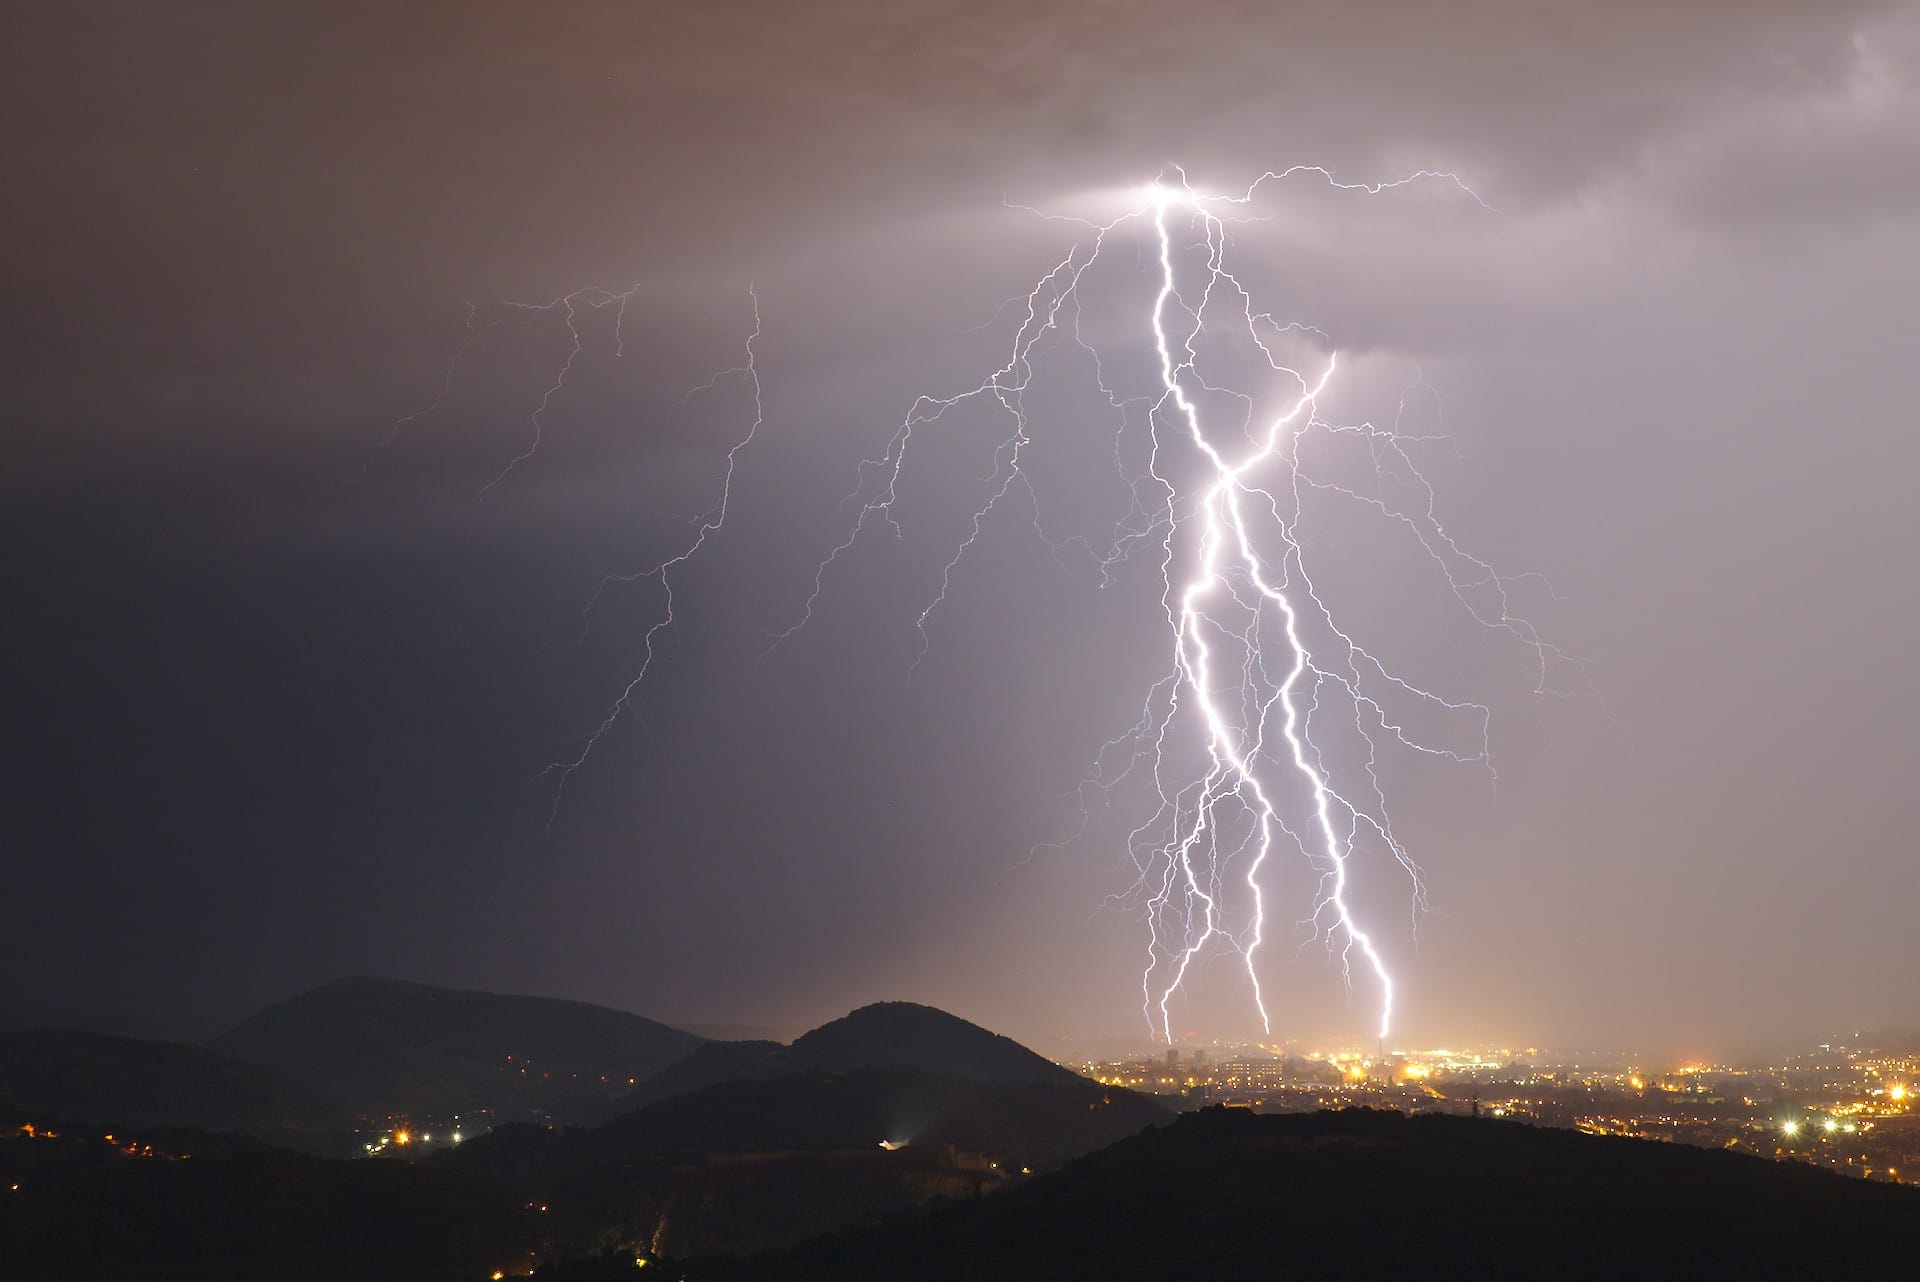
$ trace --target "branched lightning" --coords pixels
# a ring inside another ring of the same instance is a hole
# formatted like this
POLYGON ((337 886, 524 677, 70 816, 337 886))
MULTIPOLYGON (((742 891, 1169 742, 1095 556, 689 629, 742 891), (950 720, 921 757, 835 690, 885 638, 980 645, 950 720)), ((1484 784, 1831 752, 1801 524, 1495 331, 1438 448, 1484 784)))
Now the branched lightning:
MULTIPOLYGON (((658 581, 662 598, 661 610, 641 634, 637 667, 573 756, 552 762, 540 774, 555 781, 548 826, 557 815, 568 782, 625 715, 655 664, 661 633, 678 624, 675 596, 679 573, 698 556, 725 523, 731 507, 738 459, 764 424, 765 414, 756 354, 762 323, 757 287, 748 284, 754 325, 746 340, 744 363, 721 370, 674 401, 677 408, 733 379, 742 379, 752 395, 753 408, 750 422, 726 452, 715 497, 709 507, 692 519, 690 533, 674 550, 642 571, 604 575, 582 610, 582 640, 598 604, 614 586, 658 581)), ((529 443, 477 491, 482 501, 538 452, 543 442, 546 416, 567 387, 568 379, 586 346, 579 319, 583 310, 613 309, 613 356, 625 356, 624 324, 626 307, 640 286, 617 292, 598 287, 585 287, 544 303, 498 302, 490 306, 501 314, 483 324, 479 322, 480 304, 468 304, 466 338, 449 362, 436 395, 428 404, 396 421, 385 438, 373 447, 361 469, 362 480, 377 454, 391 446, 408 426, 439 411, 449 396, 461 366, 484 336, 510 320, 531 321, 559 315, 568 335, 568 348, 529 418, 529 443)))
MULTIPOLYGON (((1100 813, 1129 813, 1124 846, 1134 880, 1109 902, 1137 912, 1147 926, 1141 1007, 1151 1029, 1171 1041, 1176 997, 1214 958, 1236 958, 1263 1027, 1272 1030, 1262 978, 1275 855, 1297 854, 1317 890, 1294 925, 1300 950, 1320 942, 1351 989, 1356 970, 1376 997, 1381 1039, 1393 1021, 1396 989, 1379 936, 1361 921, 1383 878, 1405 885, 1414 932, 1426 908, 1425 878, 1389 813, 1389 756, 1473 766, 1496 783, 1488 705, 1424 688, 1363 642, 1323 583, 1342 577, 1314 538, 1323 512, 1341 509, 1400 533, 1474 626, 1517 642, 1531 655, 1537 692, 1592 695, 1580 663, 1547 641, 1524 613, 1517 587, 1533 575, 1507 575, 1455 542, 1419 460, 1431 449, 1454 447, 1445 433, 1401 430, 1410 395, 1439 396, 1419 375, 1388 423, 1333 421, 1320 408, 1342 365, 1328 332, 1259 304, 1229 229, 1277 216, 1259 211, 1265 189, 1301 177, 1364 199, 1423 182, 1448 184, 1485 210, 1491 208, 1454 175, 1424 170, 1386 183, 1344 183, 1316 165, 1266 172, 1238 194, 1198 192, 1178 169, 1138 191, 1106 222, 1008 205, 1073 229, 1073 241, 1024 292, 1004 302, 981 330, 1012 314, 1013 336, 990 373, 963 391, 915 398, 878 455, 862 460, 841 509, 846 531, 817 564, 792 624, 772 638, 776 646, 814 618, 839 560, 876 526, 903 540, 902 484, 925 436, 964 409, 985 409, 997 426, 972 514, 962 522, 917 613, 909 677, 928 656, 934 622, 995 515, 1016 506, 1061 566, 1092 564, 1103 588, 1150 551, 1167 657, 1123 731, 1100 746, 1078 791, 1079 825, 1058 846, 1086 837, 1100 813), (1098 536, 1052 530, 1027 462, 1038 429, 1028 398, 1042 364, 1060 356, 1087 364, 1098 407, 1113 420, 1109 465, 1124 507, 1098 536), (1093 281, 1140 300, 1120 313, 1088 294, 1093 281)), ((765 421, 759 370, 760 299, 751 289, 754 322, 742 362, 686 393, 683 402, 738 378, 752 393, 752 418, 727 451, 714 500, 670 553, 639 572, 605 576, 583 610, 583 628, 609 590, 657 579, 662 604, 641 635, 635 669, 575 753, 548 766, 556 815, 567 785, 628 711, 655 666, 662 631, 675 625, 678 578, 726 523, 738 460, 765 421)), ((542 304, 503 304, 483 324, 477 308, 432 402, 396 423, 375 454, 446 402, 461 364, 493 329, 514 319, 559 319, 570 344, 529 418, 529 441, 479 492, 485 498, 539 451, 550 415, 584 350, 583 317, 612 308, 616 350, 632 290, 583 289, 542 304)))
POLYGON ((589 619, 595 603, 611 584, 658 580, 664 599, 664 609, 642 634, 640 663, 574 758, 551 763, 544 773, 557 779, 549 822, 557 813, 568 781, 621 719, 654 666, 660 632, 676 624, 675 593, 676 574, 699 555, 712 535, 722 528, 730 511, 738 457, 752 442, 766 419, 755 347, 761 336, 762 323, 757 289, 748 286, 753 306, 753 328, 746 341, 744 364, 719 373, 684 396, 682 401, 712 389, 727 377, 743 377, 753 394, 753 416, 744 433, 733 442, 726 454, 716 500, 695 521, 691 538, 666 558, 635 574, 605 576, 584 611, 583 623, 589 619))
POLYGON ((1259 958, 1269 933, 1264 874, 1276 848, 1295 850, 1317 874, 1319 892, 1301 924, 1304 942, 1321 939, 1350 981, 1356 964, 1378 993, 1378 1035, 1385 1038, 1394 1012, 1394 979, 1354 900, 1355 860, 1377 851, 1407 880, 1415 926, 1427 903, 1424 877, 1392 823, 1380 763, 1386 746, 1494 771, 1487 706, 1434 693, 1402 677, 1350 633, 1318 587, 1305 523, 1318 502, 1342 502, 1403 527, 1474 622, 1520 641, 1534 657, 1538 690, 1591 692, 1582 671, 1520 614, 1510 578, 1460 548, 1445 527, 1416 455, 1447 437, 1369 423, 1341 424, 1322 417, 1318 402, 1338 371, 1337 355, 1323 330, 1261 309, 1230 261, 1229 223, 1264 221, 1253 209, 1263 186, 1309 175, 1338 190, 1375 195, 1419 181, 1447 182, 1487 209, 1454 175, 1425 171, 1383 184, 1343 184, 1321 167, 1267 172, 1237 196, 1199 193, 1175 170, 1105 223, 1010 206, 1081 228, 1079 239, 1012 303, 1018 322, 1003 361, 978 384, 950 396, 917 398, 879 455, 862 461, 842 510, 854 512, 847 532, 819 563, 789 636, 813 618, 835 563, 877 523, 901 537, 900 484, 919 435, 965 404, 995 408, 1005 422, 979 504, 951 549, 916 620, 915 666, 927 655, 930 624, 990 518, 1018 491, 1056 559, 1076 545, 1093 556, 1104 586, 1138 549, 1155 547, 1170 660, 1127 730, 1101 747, 1082 790, 1078 838, 1126 779, 1146 780, 1147 813, 1125 840, 1137 878, 1120 902, 1139 910, 1149 929, 1141 999, 1150 1028, 1172 1039, 1172 1004, 1197 964, 1221 950, 1238 957, 1264 1028, 1271 1028, 1259 958), (1049 535, 1023 458, 1033 438, 1027 396, 1040 360, 1066 345, 1090 359, 1099 393, 1116 416, 1112 463, 1130 501, 1100 549, 1088 538, 1049 535), (1128 271, 1108 246, 1130 235, 1155 284, 1135 338, 1154 375, 1131 388, 1109 370, 1142 364, 1117 340, 1088 339, 1083 329, 1082 288, 1096 270, 1128 271), (1379 487, 1366 491, 1316 471, 1303 447, 1309 436, 1361 447, 1379 487), (1247 390, 1216 382, 1230 341, 1259 356, 1247 390), (1302 374, 1286 349, 1300 346, 1319 365, 1302 374), (1409 728, 1415 719, 1441 725, 1439 736, 1409 728))

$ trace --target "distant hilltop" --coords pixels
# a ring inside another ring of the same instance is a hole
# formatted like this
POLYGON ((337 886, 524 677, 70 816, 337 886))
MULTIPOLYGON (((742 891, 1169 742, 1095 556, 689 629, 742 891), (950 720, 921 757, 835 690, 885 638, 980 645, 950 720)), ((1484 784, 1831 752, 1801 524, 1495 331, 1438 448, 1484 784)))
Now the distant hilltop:
POLYGON ((1065 1071, 1010 1039, 929 1006, 890 1001, 861 1008, 792 1040, 711 1041, 635 1015, 579 1003, 351 977, 270 1006, 207 1046, 48 1031, 0 1036, 0 1207, 0 1238, 28 1276, 160 1276, 391 1279, 505 1276, 552 1262, 558 1278, 613 1265, 624 1279, 641 1258, 781 1249, 823 1234, 916 1215, 929 1204, 992 1195, 1173 1117, 1160 1102, 1065 1071))
POLYGON ((385 978, 345 977, 270 1005, 204 1045, 45 1030, 0 1035, 0 1101, 52 1117, 181 1125, 239 1132, 320 1151, 357 1152, 368 1128, 384 1119, 426 1121, 451 1131, 457 1118, 470 1134, 515 1121, 591 1126, 653 1102, 729 1082, 774 1080, 798 1074, 877 1068, 918 1069, 960 1082, 996 1086, 1061 1085, 1085 1080, 1011 1040, 930 1006, 900 1001, 872 1003, 785 1043, 771 1040, 715 1041, 639 1015, 579 1001, 446 988, 385 978))
POLYGON ((476 1112, 482 1109, 583 1121, 604 1114, 610 1099, 698 1048, 704 1039, 635 1014, 569 1000, 450 989, 386 979, 357 977, 340 979, 266 1008, 209 1044, 216 1052, 262 1066, 329 1096, 356 1113, 476 1112))
POLYGON ((972 1082, 1002 1085, 1043 1085, 1083 1080, 1016 1042, 933 1007, 897 1000, 868 1005, 804 1034, 787 1046, 771 1041, 711 1042, 647 1081, 620 1102, 627 1109, 722 1082, 746 1079, 771 1079, 802 1071, 901 1066, 925 1069, 972 1082))

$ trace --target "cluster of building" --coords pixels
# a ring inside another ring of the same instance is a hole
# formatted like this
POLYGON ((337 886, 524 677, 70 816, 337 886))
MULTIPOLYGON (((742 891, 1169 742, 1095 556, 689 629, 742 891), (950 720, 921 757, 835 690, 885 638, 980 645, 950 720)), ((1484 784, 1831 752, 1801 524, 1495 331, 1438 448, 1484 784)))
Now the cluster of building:
POLYGON ((1748 1152, 1770 1158, 1811 1162, 1868 1179, 1920 1182, 1920 1049, 1860 1042, 1829 1042, 1775 1064, 1649 1063, 1634 1055, 1517 1048, 1404 1051, 1307 1051, 1257 1045, 1190 1048, 1072 1066, 1103 1084, 1128 1087, 1190 1108, 1217 1104, 1276 1113, 1359 1106, 1509 1118, 1534 1124, 1748 1152))

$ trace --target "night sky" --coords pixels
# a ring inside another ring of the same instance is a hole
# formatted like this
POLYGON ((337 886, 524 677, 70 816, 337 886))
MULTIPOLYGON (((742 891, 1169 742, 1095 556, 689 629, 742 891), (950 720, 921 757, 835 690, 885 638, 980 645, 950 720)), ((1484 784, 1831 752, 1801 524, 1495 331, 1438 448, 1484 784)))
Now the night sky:
MULTIPOLYGON (((845 536, 841 499, 916 397, 972 385, 1002 357, 1008 296, 1024 293, 1072 232, 1003 203, 1069 207, 1177 164, 1199 185, 1240 190, 1263 170, 1310 163, 1351 181, 1456 172, 1498 213, 1432 183, 1374 197, 1292 187, 1251 240, 1289 313, 1331 333, 1352 372, 1335 409, 1388 415, 1419 375, 1437 391, 1409 409, 1460 446, 1435 466, 1449 529, 1502 565, 1551 578, 1536 617, 1580 656, 1605 702, 1535 695, 1530 655, 1447 623, 1443 607, 1376 566, 1358 533, 1326 554, 1395 658, 1492 708, 1499 782, 1449 767, 1407 774, 1396 814, 1431 890, 1417 940, 1402 903, 1375 915, 1402 995, 1398 1039, 1709 1051, 1920 1020, 1912 729, 1919 718, 1913 339, 1920 332, 1920 28, 1910 8, 1865 4, 151 4, 18 5, 0 55, 8 767, 0 995, 211 1033, 255 1007, 343 973, 385 975, 618 1004, 666 1020, 801 1028, 873 999, 937 1004, 1047 1049, 1068 1037, 1145 1037, 1123 853, 1113 839, 1039 850, 1073 830, 1072 795, 1101 742, 1126 728, 1162 638, 1154 579, 1106 587, 1035 539, 1028 508, 988 527, 932 628, 917 668, 914 624, 993 447, 979 427, 913 490, 928 530, 860 543, 827 578, 812 623, 769 653, 769 637, 795 622, 817 562, 845 536), (577 751, 633 670, 657 590, 613 590, 582 641, 581 610, 605 576, 651 565, 708 508, 726 451, 754 411, 737 377, 676 403, 755 344, 767 418, 740 460, 730 520, 682 580, 674 631, 633 712, 572 779, 558 812, 543 767, 577 751), (538 454, 475 497, 531 439, 530 414, 567 355, 563 324, 482 304, 480 322, 506 317, 456 370, 435 413, 394 423, 433 401, 480 301, 635 287, 616 355, 610 313, 594 313, 538 454)), ((1277 1036, 1366 1041, 1372 1007, 1360 984, 1351 1003, 1325 956, 1288 944, 1264 963, 1277 1036)), ((1258 1031, 1227 966, 1199 976, 1175 1024, 1210 1038, 1258 1031)), ((1084 497, 1063 454, 1048 474, 1069 514, 1084 497)))

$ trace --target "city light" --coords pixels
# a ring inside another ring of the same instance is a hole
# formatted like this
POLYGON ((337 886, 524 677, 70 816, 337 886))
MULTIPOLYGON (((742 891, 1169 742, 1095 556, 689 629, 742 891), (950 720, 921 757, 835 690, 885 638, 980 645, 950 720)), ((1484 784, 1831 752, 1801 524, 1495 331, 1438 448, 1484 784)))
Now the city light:
MULTIPOLYGON (((1519 1121, 1598 1135, 1642 1138, 1819 1165, 1857 1179, 1894 1180, 1914 1148, 1902 1123, 1910 1119, 1920 1075, 1920 1045, 1831 1043, 1765 1062, 1649 1061, 1642 1053, 1593 1050, 1558 1052, 1531 1046, 1448 1048, 1425 1045, 1309 1048, 1295 1044, 1213 1042, 1173 1051, 1158 1048, 1115 1060, 1075 1059, 1062 1065, 1101 1085, 1143 1092, 1180 1109, 1213 1106, 1286 1113, 1357 1107, 1519 1121)), ((440 1125, 452 1116, 414 1112, 406 1126, 369 1127, 361 1145, 367 1156, 411 1156, 465 1140, 468 1131, 440 1125), (413 1122, 442 1129, 415 1130, 413 1122)), ((175 1157, 111 1132, 101 1138, 133 1156, 175 1157)), ((910 1135, 875 1140, 883 1152, 909 1147, 910 1135)), ((21 1138, 51 1138, 53 1133, 19 1123, 21 1138)), ((1017 1162, 988 1167, 1027 1174, 1017 1162)))

